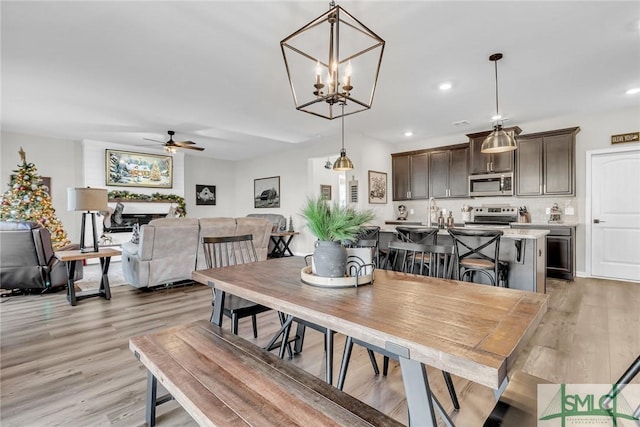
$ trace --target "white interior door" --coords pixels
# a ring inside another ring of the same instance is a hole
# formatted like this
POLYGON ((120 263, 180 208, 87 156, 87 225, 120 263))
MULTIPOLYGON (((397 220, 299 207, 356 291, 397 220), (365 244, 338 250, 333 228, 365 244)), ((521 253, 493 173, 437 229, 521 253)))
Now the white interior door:
POLYGON ((592 276, 640 281, 640 149, 636 148, 628 151, 596 154, 591 157, 591 256, 592 276))

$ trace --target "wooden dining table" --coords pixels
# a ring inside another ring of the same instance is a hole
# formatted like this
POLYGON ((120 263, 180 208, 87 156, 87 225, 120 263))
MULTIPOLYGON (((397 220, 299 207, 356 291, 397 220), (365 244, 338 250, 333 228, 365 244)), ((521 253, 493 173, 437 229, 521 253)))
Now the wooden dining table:
MULTIPOLYGON (((285 257, 254 263, 192 272, 193 280, 214 287, 217 301, 223 301, 226 293, 239 296, 294 317, 309 321, 336 332, 382 347, 398 356, 412 426, 436 426, 436 410, 448 424, 453 424, 431 393, 425 365, 442 370, 495 390, 497 397, 506 385, 509 369, 546 312, 548 295, 376 269, 373 284, 346 288, 329 288, 309 285, 301 281, 301 270, 306 265, 302 257, 285 257)), ((219 306, 211 321, 221 326, 222 316, 219 306)))

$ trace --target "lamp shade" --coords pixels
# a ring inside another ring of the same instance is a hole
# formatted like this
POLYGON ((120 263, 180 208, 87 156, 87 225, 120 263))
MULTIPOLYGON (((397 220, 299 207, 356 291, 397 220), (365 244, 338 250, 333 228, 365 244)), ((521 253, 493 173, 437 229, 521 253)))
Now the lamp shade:
POLYGON ((84 188, 67 188, 68 200, 68 211, 103 211, 108 209, 108 194, 107 189, 91 188, 88 187, 84 188))
POLYGON ((502 126, 496 125, 494 130, 484 141, 481 147, 481 153, 498 153, 516 150, 517 146, 514 138, 502 129, 502 126))
POLYGON ((343 148, 341 151, 340 156, 335 162, 333 166, 333 170, 338 171, 346 171, 354 169, 354 166, 352 162, 346 155, 346 150, 343 148))

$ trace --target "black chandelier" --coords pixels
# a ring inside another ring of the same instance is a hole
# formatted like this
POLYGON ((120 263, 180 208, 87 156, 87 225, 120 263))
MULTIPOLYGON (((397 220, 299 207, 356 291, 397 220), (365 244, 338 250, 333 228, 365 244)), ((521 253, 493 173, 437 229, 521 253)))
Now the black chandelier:
POLYGON ((347 115, 370 109, 372 104, 380 68, 385 41, 374 33, 345 10, 331 1, 329 11, 320 16, 281 41, 281 48, 296 109, 331 120, 346 113, 339 107, 348 102, 352 107, 347 115))

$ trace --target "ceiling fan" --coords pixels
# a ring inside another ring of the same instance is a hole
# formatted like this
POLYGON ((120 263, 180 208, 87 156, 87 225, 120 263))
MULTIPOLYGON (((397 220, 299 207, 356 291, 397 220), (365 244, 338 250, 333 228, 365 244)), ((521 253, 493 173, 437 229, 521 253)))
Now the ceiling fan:
POLYGON ((167 141, 162 141, 146 138, 143 139, 156 142, 163 144, 165 151, 168 152, 175 153, 178 148, 191 149, 191 150, 204 151, 203 147, 196 146, 193 141, 174 141, 172 136, 176 133, 170 129, 167 133, 171 138, 167 141))

